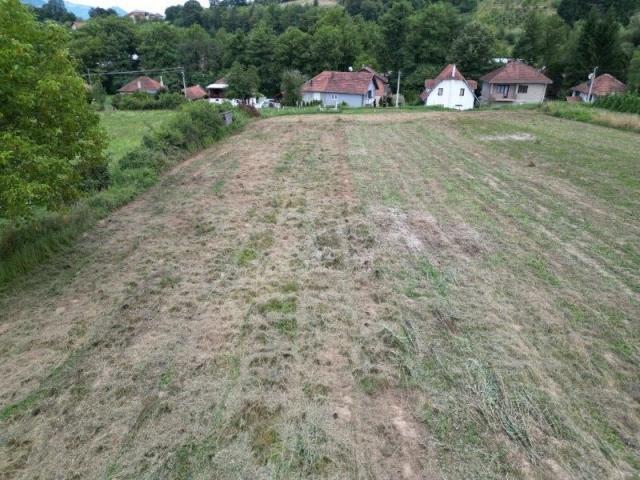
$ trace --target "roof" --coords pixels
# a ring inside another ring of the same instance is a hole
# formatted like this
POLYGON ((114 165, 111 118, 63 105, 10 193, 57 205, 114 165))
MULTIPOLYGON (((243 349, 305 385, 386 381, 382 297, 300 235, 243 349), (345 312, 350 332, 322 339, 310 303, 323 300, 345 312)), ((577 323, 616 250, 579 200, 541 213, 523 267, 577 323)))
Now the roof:
POLYGON ((194 85, 196 86, 189 87, 187 88, 185 93, 186 97, 190 100, 196 100, 201 99, 207 96, 207 92, 199 85, 194 85))
MULTIPOLYGON (((595 78, 593 82, 592 95, 604 96, 616 93, 623 93, 626 88, 625 84, 620 81, 612 75, 605 73, 595 78)), ((588 82, 584 82, 572 88, 571 90, 586 94, 588 94, 590 86, 588 82)))
POLYGON ((214 82, 206 87, 208 89, 223 89, 228 88, 229 85, 224 77, 218 79, 214 82))
POLYGON ((376 75, 368 71, 352 72, 324 71, 303 84, 301 91, 306 92, 340 93, 347 94, 366 94, 371 82, 376 83, 375 78, 376 75))
POLYGON ((159 82, 147 76, 141 76, 128 83, 118 90, 119 92, 124 93, 131 93, 141 91, 155 91, 166 90, 165 86, 159 82))
POLYGON ((371 73, 381 80, 384 84, 389 82, 388 77, 384 75, 379 73, 375 70, 369 66, 363 65, 363 66, 360 71, 363 72, 367 72, 371 73))
POLYGON ((551 84, 553 81, 534 68, 520 61, 512 61, 501 67, 481 77, 481 81, 489 83, 509 84, 516 83, 543 84, 551 84))
POLYGON ((455 64, 449 64, 441 71, 435 79, 425 79, 425 89, 420 98, 424 101, 432 90, 441 82, 449 79, 453 79, 465 82, 473 93, 477 88, 477 82, 474 80, 469 80, 465 78, 455 64))

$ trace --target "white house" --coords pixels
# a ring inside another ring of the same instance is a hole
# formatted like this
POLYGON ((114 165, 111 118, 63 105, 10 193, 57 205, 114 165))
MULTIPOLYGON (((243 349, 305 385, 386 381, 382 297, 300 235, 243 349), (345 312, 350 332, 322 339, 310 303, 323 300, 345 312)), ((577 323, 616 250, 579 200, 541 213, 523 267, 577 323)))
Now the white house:
POLYGON ((440 106, 445 108, 461 110, 469 110, 474 108, 476 98, 475 93, 477 86, 475 81, 465 79, 461 72, 457 68, 455 64, 448 64, 435 79, 429 79, 425 80, 425 89, 420 97, 424 102, 425 106, 440 106))

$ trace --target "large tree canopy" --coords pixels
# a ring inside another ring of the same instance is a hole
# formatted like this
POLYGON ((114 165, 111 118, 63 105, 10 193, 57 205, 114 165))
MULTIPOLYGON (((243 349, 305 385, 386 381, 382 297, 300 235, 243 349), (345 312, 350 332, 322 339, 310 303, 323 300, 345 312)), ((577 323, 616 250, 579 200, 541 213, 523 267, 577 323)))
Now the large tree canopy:
POLYGON ((28 215, 38 208, 56 209, 77 198, 96 170, 104 164, 103 150, 105 146, 104 136, 98 125, 99 120, 86 101, 86 85, 76 73, 74 64, 66 50, 68 38, 64 29, 51 23, 39 23, 18 0, 0 0, 0 218, 28 215))

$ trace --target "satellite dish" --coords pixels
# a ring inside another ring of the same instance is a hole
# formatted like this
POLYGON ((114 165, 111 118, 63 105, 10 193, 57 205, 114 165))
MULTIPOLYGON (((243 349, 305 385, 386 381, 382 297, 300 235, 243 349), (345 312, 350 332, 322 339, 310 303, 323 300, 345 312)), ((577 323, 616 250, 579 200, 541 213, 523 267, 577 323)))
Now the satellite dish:
POLYGON ((349 66, 348 69, 349 72, 352 72, 353 71, 353 67, 351 66, 349 66))
POLYGON ((594 74, 592 73, 591 72, 588 76, 588 79, 591 80, 594 78, 594 74))

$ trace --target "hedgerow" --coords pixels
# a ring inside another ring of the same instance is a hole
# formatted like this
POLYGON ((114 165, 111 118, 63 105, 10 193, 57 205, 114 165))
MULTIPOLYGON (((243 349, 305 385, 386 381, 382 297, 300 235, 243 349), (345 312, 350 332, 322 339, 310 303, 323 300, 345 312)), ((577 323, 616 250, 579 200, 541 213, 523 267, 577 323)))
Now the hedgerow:
POLYGON ((155 184, 161 172, 189 156, 194 152, 210 145, 244 126, 248 118, 245 113, 234 108, 232 125, 225 126, 221 117, 221 112, 228 109, 201 102, 184 105, 180 113, 162 126, 144 136, 142 145, 111 166, 109 172, 110 183, 109 187, 85 197, 70 208, 59 212, 43 212, 29 220, 8 221, 0 219, 0 286, 36 265, 72 243, 77 237, 114 209, 130 201, 143 191, 155 184))

